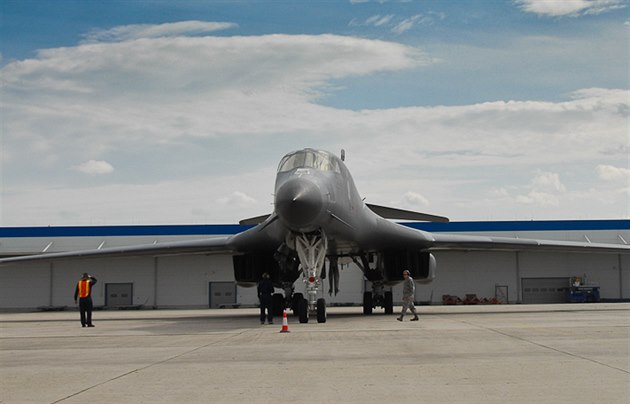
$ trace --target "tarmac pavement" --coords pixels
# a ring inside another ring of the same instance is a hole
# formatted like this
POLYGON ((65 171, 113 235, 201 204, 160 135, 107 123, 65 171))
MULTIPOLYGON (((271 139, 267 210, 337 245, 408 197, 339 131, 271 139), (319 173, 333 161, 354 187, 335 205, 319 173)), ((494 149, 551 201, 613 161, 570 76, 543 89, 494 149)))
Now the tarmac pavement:
POLYGON ((94 328, 81 328, 78 312, 0 313, 0 403, 136 403, 143 402, 182 403, 186 402, 239 403, 420 403, 629 403, 630 398, 630 303, 613 304, 514 305, 506 306, 419 306, 420 322, 396 321, 394 315, 362 315, 360 307, 330 308, 326 324, 301 324, 289 314, 289 333, 280 333, 282 318, 276 318, 274 325, 259 325, 257 309, 94 311, 94 328))

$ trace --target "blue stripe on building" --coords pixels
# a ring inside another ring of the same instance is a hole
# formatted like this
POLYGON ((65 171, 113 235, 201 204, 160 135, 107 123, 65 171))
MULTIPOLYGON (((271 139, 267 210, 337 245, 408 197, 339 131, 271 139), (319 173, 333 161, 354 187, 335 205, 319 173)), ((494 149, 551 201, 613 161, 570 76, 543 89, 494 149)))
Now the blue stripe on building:
POLYGON ((417 229, 433 232, 503 232, 526 231, 586 231, 609 230, 630 230, 630 220, 554 220, 550 221, 504 221, 482 222, 477 221, 465 222, 433 223, 420 222, 412 223, 403 223, 407 226, 417 229))
MULTIPOLYGON (((0 238, 37 237, 93 237, 116 236, 186 236, 227 235, 239 233, 252 227, 252 226, 231 225, 133 225, 111 226, 64 226, 42 227, 0 227, 0 238)), ((439 223, 418 222, 401 224, 413 228, 433 232, 505 232, 528 231, 569 231, 630 230, 630 220, 554 220, 550 221, 501 221, 483 222, 479 221, 439 223)))

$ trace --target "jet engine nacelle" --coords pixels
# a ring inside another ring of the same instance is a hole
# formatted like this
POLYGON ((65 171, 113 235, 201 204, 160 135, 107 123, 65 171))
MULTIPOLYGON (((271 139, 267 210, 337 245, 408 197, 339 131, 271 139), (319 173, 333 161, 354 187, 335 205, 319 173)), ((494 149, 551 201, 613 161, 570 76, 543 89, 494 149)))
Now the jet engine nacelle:
POLYGON ((249 253, 251 254, 237 255, 233 256, 234 276, 236 281, 239 286, 248 287, 255 286, 262 278, 262 273, 268 273, 273 281, 274 280, 278 279, 279 271, 279 266, 272 253, 249 253))
POLYGON ((237 255, 233 256, 234 278, 239 286, 248 287, 255 286, 262 278, 262 273, 268 273, 275 286, 280 287, 286 283, 292 284, 299 277, 298 266, 299 262, 296 260, 291 260, 290 257, 280 256, 276 253, 248 253, 250 254, 237 255), (277 259, 282 258, 283 265, 281 266, 277 259))
POLYGON ((430 253, 425 251, 409 250, 387 250, 382 252, 380 258, 384 269, 383 274, 387 283, 397 283, 403 280, 402 272, 409 269, 411 277, 416 281, 425 284, 432 282, 435 277, 436 261, 435 257, 430 253))

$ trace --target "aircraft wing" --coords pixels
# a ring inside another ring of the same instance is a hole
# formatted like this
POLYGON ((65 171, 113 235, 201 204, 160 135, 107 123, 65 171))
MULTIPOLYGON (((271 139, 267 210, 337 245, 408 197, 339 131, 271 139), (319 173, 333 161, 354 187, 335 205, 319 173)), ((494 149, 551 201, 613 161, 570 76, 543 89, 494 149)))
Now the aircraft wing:
POLYGON ((570 252, 607 253, 630 254, 630 245, 626 244, 599 243, 534 239, 526 239, 502 237, 443 234, 438 234, 432 233, 433 239, 430 245, 429 249, 433 251, 448 250, 471 251, 495 251, 499 250, 508 251, 521 251, 528 250, 539 251, 570 252))
POLYGON ((0 259, 0 265, 9 263, 24 262, 47 261, 86 258, 120 257, 141 256, 160 256, 190 254, 223 254, 235 252, 234 248, 230 247, 229 242, 232 236, 220 236, 195 240, 158 243, 132 246, 111 247, 107 248, 53 253, 48 253, 0 259))

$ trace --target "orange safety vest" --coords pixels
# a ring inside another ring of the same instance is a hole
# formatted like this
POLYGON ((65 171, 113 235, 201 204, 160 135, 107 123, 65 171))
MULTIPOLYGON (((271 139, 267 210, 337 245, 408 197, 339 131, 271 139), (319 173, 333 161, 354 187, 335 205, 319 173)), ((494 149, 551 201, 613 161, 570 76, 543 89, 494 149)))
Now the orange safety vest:
POLYGON ((85 298, 89 296, 90 296, 91 287, 91 283, 90 280, 80 280, 78 283, 79 293, 79 297, 81 298, 85 298))

